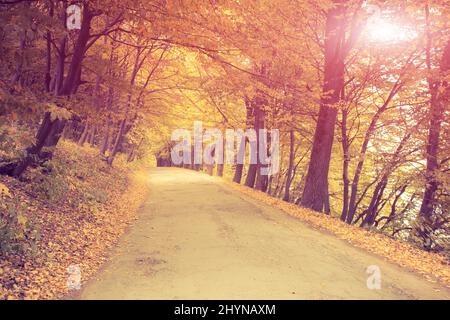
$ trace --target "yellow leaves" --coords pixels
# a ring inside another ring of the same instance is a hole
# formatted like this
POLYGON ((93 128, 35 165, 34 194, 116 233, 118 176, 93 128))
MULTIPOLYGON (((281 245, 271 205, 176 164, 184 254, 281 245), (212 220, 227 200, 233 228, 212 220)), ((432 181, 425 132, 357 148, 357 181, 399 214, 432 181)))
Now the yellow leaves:
POLYGON ((10 197, 11 198, 12 196, 10 192, 8 187, 5 185, 1 183, 0 184, 0 196, 10 197))
POLYGON ((26 216, 22 214, 19 213, 17 217, 18 223, 24 226, 27 222, 28 220, 26 216))
POLYGON ((55 104, 53 103, 49 103, 47 106, 47 111, 50 112, 50 117, 52 121, 55 121, 56 119, 63 120, 69 120, 72 116, 71 112, 68 110, 64 108, 59 107, 55 104))

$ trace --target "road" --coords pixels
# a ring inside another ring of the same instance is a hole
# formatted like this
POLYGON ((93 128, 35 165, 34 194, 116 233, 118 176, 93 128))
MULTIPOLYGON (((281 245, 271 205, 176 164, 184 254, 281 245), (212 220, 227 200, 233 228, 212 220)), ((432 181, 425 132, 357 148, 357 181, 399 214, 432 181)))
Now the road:
POLYGON ((247 198, 220 181, 204 174, 176 168, 155 168, 149 172, 150 197, 141 210, 137 219, 112 251, 110 260, 77 294, 77 299, 450 299, 449 290, 351 245, 328 234, 313 229, 281 211, 247 198), (371 265, 379 266, 381 273, 381 289, 368 289, 366 269, 371 265))

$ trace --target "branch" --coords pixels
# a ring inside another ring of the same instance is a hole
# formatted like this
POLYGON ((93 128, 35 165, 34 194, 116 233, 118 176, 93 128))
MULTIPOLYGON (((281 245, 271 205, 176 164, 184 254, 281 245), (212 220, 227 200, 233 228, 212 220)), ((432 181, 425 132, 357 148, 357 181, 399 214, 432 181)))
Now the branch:
POLYGON ((113 21, 106 26, 102 32, 92 36, 92 38, 87 44, 85 49, 85 53, 101 36, 108 35, 112 32, 116 30, 111 30, 112 26, 113 28, 116 24, 120 24, 124 20, 123 15, 125 13, 121 12, 113 21))

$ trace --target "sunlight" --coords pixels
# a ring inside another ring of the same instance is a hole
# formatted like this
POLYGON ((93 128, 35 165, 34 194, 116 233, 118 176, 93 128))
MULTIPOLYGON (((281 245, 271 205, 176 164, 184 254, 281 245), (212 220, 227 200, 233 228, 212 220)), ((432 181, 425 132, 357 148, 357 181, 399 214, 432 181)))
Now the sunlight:
POLYGON ((377 42, 399 42, 411 40, 417 36, 416 32, 411 28, 399 25, 385 20, 381 18, 375 19, 370 19, 366 28, 367 36, 370 41, 377 42))

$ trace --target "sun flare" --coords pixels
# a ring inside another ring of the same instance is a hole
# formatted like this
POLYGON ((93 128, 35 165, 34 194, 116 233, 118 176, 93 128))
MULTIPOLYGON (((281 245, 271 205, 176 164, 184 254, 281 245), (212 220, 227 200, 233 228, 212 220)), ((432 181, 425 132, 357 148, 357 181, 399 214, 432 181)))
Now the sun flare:
POLYGON ((407 41, 412 39, 417 36, 412 28, 404 26, 388 21, 384 20, 380 18, 369 21, 367 27, 367 36, 370 41, 377 42, 398 42, 407 41))

